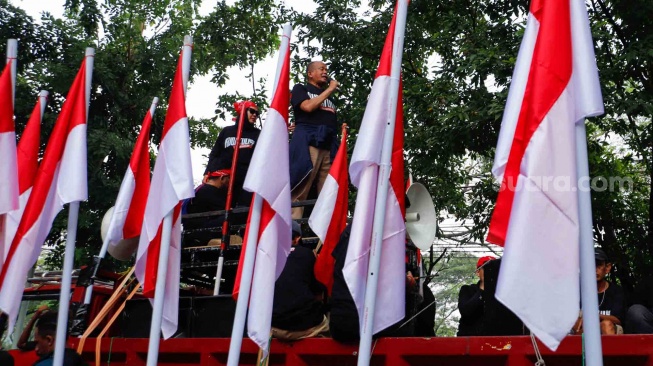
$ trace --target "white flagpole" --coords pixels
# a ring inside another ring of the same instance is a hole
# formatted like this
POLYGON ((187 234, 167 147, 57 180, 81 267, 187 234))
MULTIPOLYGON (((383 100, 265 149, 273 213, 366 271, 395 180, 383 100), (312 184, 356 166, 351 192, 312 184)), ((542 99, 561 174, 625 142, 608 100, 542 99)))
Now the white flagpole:
MULTIPOLYGON (((102 261, 105 257, 108 250, 109 242, 109 235, 107 235, 104 240, 99 254, 95 256, 93 265, 92 274, 90 280, 90 284, 85 291, 85 295, 84 304, 87 305, 91 302, 94 285, 94 280, 96 276, 102 261)), ((154 97, 149 111, 152 118, 154 117, 155 111, 159 101, 158 97, 154 97)), ((112 214, 109 227, 113 227, 113 223, 115 214, 115 209, 112 214)))
MULTIPOLYGON (((170 247, 174 208, 165 217, 163 221, 161 241, 155 289, 153 309, 148 349, 147 366, 156 366, 158 361, 161 328, 165 295, 169 253, 170 247)), ((185 96, 189 77, 191 56, 193 43, 192 37, 188 35, 184 37, 184 42, 182 50, 182 70, 183 90, 185 96)))
POLYGON ((595 256, 594 252, 592 212, 588 161, 586 129, 585 122, 576 123, 576 154, 577 176, 578 182, 585 181, 589 183, 587 187, 578 186, 579 222, 579 243, 581 291, 582 315, 583 320, 585 357, 587 361, 586 366, 603 366, 600 326, 598 314, 598 305, 595 256))
POLYGON ((384 133, 381 161, 379 169, 374 215, 372 239, 368 272, 365 294, 365 299, 359 349, 358 366, 366 366, 370 364, 373 330, 373 323, 375 310, 378 279, 380 266, 384 224, 391 166, 391 160, 395 126, 398 94, 400 83, 402 57, 408 0, 398 0, 393 47, 389 97, 388 118, 384 133))
POLYGON ((247 239, 245 256, 241 273, 240 286, 237 303, 228 356, 227 366, 238 366, 240 353, 241 349, 249 300, 258 240, 263 198, 257 194, 254 194, 254 201, 251 207, 252 211, 248 229, 249 233, 247 239))
MULTIPOLYGON (((63 366, 63 360, 67 335, 68 325, 68 315, 70 300, 72 274, 74 262, 75 246, 79 209, 79 201, 69 203, 69 211, 67 231, 67 239, 64 257, 59 304, 59 309, 57 323, 57 331, 55 343, 54 362, 54 366, 63 366)), ((95 52, 93 48, 86 48, 85 57, 85 87, 86 117, 88 120, 88 110, 90 102, 90 96, 95 52)))
MULTIPOLYGON (((254 194, 254 200, 251 209, 251 218, 248 224, 248 235, 245 256, 242 266, 240 283, 240 287, 232 332, 227 365, 230 366, 238 366, 248 307, 258 240, 263 199, 258 194, 254 194)), ((280 77, 281 70, 286 56, 286 52, 289 52, 288 46, 293 27, 289 24, 284 25, 281 44, 279 50, 278 62, 272 92, 273 90, 273 96, 276 91, 280 77)))
POLYGON ((12 103, 16 104, 15 103, 15 94, 17 62, 17 39, 8 39, 7 44, 6 59, 6 63, 8 63, 12 60, 14 61, 11 65, 12 94, 12 103))

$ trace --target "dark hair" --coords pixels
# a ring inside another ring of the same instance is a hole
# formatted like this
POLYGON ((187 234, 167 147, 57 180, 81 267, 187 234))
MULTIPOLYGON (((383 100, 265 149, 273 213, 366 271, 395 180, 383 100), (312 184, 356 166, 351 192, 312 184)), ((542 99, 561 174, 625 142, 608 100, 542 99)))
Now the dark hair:
POLYGON ((42 314, 38 320, 36 324, 36 330, 40 337, 50 336, 54 338, 56 335, 58 315, 57 312, 49 311, 42 314))

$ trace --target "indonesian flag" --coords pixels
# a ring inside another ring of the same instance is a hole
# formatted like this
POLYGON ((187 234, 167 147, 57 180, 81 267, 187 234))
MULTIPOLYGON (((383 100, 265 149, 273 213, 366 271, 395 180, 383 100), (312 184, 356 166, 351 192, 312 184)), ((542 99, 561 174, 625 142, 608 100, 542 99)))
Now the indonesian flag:
POLYGON ((0 75, 0 158, 0 178, 0 217, 0 225, 2 225, 3 215, 8 212, 19 208, 19 188, 17 162, 16 147, 16 139, 14 121, 14 99, 15 79, 12 75, 16 62, 15 58, 8 58, 7 62, 2 73, 0 75))
POLYGON ((86 58, 93 55, 87 55, 82 63, 79 71, 74 80, 51 134, 42 160, 38 168, 30 195, 0 273, 0 309, 8 314, 12 327, 17 314, 28 271, 34 264, 56 217, 66 203, 87 200, 87 162, 86 129, 88 100, 86 92, 92 76, 87 74, 86 58))
POLYGON ((532 0, 527 26, 517 60, 500 133, 493 170, 495 176, 502 177, 502 185, 491 221, 488 241, 505 246, 496 295, 497 299, 518 315, 530 330, 549 348, 555 350, 573 325, 579 314, 579 231, 578 184, 576 166, 576 142, 575 123, 584 123, 584 118, 604 113, 588 18, 584 2, 567 0, 554 1, 532 0))
POLYGON ((341 143, 326 180, 309 219, 309 226, 322 241, 323 245, 314 267, 315 278, 326 286, 330 295, 333 285, 333 270, 335 262, 332 252, 339 240, 342 233, 345 229, 348 209, 348 183, 347 160, 347 136, 344 128, 341 143))
MULTIPOLYGON (((256 256, 254 266, 248 315, 248 336, 267 354, 268 345, 270 334, 275 282, 282 271, 291 248, 291 204, 289 166, 288 133, 287 129, 289 93, 290 47, 289 39, 291 28, 286 25, 282 41, 279 60, 283 62, 271 105, 248 170, 244 185, 246 190, 260 196, 263 200, 259 233, 246 232, 245 243, 250 235, 258 235, 256 256)), ((243 247, 243 254, 247 248, 243 247)))
MULTIPOLYGON (((364 321, 364 302, 371 245, 376 194, 383 137, 391 109, 388 102, 390 98, 391 70, 396 14, 396 9, 385 43, 377 72, 356 142, 349 169, 352 182, 358 189, 357 197, 349 244, 343 271, 347 284, 358 310, 361 329, 364 321)), ((390 182, 388 190, 380 268, 376 301, 377 305, 373 321, 373 333, 377 333, 401 320, 405 313, 405 224, 404 220, 405 212, 404 198, 405 192, 403 146, 403 112, 402 93, 400 84, 396 110, 396 121, 393 140, 390 182)))
POLYGON ((162 330, 165 340, 176 333, 178 320, 181 229, 180 201, 194 196, 194 191, 190 153, 190 143, 188 122, 185 105, 185 84, 182 70, 187 70, 190 63, 190 53, 184 59, 184 52, 190 52, 190 47, 185 45, 180 55, 174 79, 160 145, 145 208, 145 214, 139 242, 135 272, 137 278, 143 287, 143 294, 153 299, 156 282, 159 256, 161 245, 169 245, 161 242, 162 224, 163 219, 170 211, 174 210, 167 271, 162 324, 162 330))
POLYGON ((144 118, 139 135, 136 141, 132 155, 118 194, 108 230, 106 239, 110 245, 116 245, 120 240, 133 238, 141 234, 143 220, 150 184, 150 155, 149 144, 151 123, 159 98, 154 98, 153 103, 144 118))
MULTIPOLYGON (((5 243, 11 243, 16 232, 31 192, 38 168, 38 156, 40 149, 40 127, 47 100, 48 91, 41 91, 39 97, 27 123, 17 147, 19 186, 19 208, 8 213, 6 217, 6 222, 5 243)), ((3 259, 7 256, 9 245, 4 248, 3 259)), ((38 256, 40 250, 38 250, 35 255, 38 256)))

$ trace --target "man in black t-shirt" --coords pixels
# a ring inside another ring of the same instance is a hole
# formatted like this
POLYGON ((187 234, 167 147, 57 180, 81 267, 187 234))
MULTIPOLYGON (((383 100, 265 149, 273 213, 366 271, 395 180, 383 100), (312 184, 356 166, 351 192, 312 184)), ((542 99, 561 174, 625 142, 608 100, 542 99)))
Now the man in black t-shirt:
POLYGON ((653 277, 647 277, 640 281, 635 288, 632 298, 632 304, 628 310, 626 316, 626 332, 630 334, 653 334, 653 277))
MULTIPOLYGON (((601 334, 607 335, 618 334, 623 334, 622 321, 625 315, 625 298, 623 289, 618 285, 607 281, 606 277, 610 272, 612 268, 612 264, 604 251, 599 248, 595 248, 596 273, 598 294, 599 312, 601 334)), ((582 317, 580 317, 571 332, 578 334, 582 332, 582 317)))
MULTIPOLYGON (((338 82, 329 78, 326 63, 319 61, 309 63, 307 70, 307 83, 294 85, 291 94, 291 102, 295 119, 295 126, 290 144, 290 175, 293 201, 299 201, 307 199, 312 186, 315 181, 318 196, 328 175, 332 160, 338 148, 336 109, 331 96, 338 86, 338 82)), ((293 219, 300 219, 303 215, 303 207, 293 208, 293 219)))
POLYGON ((235 149, 238 126, 240 119, 240 111, 245 110, 244 123, 242 129, 235 175, 232 196, 233 207, 240 206, 249 207, 251 202, 252 193, 244 190, 242 187, 261 131, 254 126, 260 112, 256 104, 247 100, 234 103, 234 107, 236 114, 234 119, 236 123, 222 129, 210 153, 205 173, 217 171, 226 167, 231 167, 235 149))
POLYGON ((484 267, 487 263, 496 258, 489 256, 485 256, 478 259, 475 273, 479 279, 477 283, 469 285, 463 285, 459 291, 458 302, 458 309, 461 314, 457 336, 478 336, 482 335, 482 329, 484 317, 484 308, 485 304, 483 296, 484 288, 484 267))

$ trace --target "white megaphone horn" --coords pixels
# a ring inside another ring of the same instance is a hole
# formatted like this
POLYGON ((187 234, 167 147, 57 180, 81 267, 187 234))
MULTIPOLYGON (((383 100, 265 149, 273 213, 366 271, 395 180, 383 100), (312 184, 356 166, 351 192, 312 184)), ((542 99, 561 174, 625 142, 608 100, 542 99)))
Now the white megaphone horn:
POLYGON ((406 194, 411 205, 406 208, 406 229, 413 243, 421 250, 426 250, 430 248, 434 241, 436 236, 436 221, 437 219, 434 205, 432 199, 425 186, 419 183, 412 183, 406 194))
MULTIPOLYGON (((122 261, 129 261, 138 247, 139 240, 140 236, 135 236, 137 237, 123 239, 114 245, 109 244, 107 248, 107 252, 116 259, 122 261)), ((101 235, 103 242, 108 233, 109 228, 115 206, 112 206, 105 214, 101 223, 101 235)))

